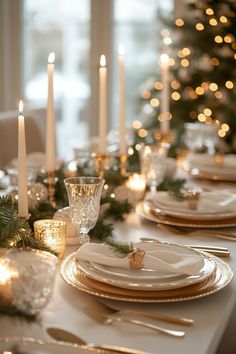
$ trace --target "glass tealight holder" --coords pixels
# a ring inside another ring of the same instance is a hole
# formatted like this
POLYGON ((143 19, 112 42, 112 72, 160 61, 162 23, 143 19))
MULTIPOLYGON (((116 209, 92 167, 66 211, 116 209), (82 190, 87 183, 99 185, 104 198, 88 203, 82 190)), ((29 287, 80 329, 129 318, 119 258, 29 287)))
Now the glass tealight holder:
POLYGON ((1 277, 1 281, 5 283, 4 288, 7 284, 10 292, 10 304, 15 306, 19 310, 26 314, 33 315, 37 314, 41 309, 47 305, 51 298, 54 286, 55 277, 57 269, 58 261, 57 257, 48 252, 32 249, 11 249, 3 256, 5 263, 1 264, 5 266, 5 277, 1 277))
POLYGON ((0 299, 1 303, 12 304, 13 299, 12 290, 12 284, 14 280, 14 279, 18 277, 18 271, 12 265, 9 259, 7 259, 3 254, 0 259, 0 299))
POLYGON ((143 199, 145 193, 146 187, 146 178, 144 174, 135 173, 131 175, 130 175, 126 183, 126 185, 129 189, 130 190, 135 193, 136 200, 139 201, 143 199))
POLYGON ((169 148, 170 145, 164 142, 160 142, 150 145, 143 145, 139 152, 141 167, 141 172, 145 175, 147 184, 152 192, 156 192, 156 188, 161 184, 164 178, 165 174, 166 164, 166 160, 169 148))
POLYGON ((34 232, 36 240, 43 242, 46 246, 50 248, 54 251, 58 253, 58 258, 63 258, 65 250, 66 237, 67 227, 66 223, 62 221, 51 219, 41 219, 43 220, 38 220, 34 222, 34 232))

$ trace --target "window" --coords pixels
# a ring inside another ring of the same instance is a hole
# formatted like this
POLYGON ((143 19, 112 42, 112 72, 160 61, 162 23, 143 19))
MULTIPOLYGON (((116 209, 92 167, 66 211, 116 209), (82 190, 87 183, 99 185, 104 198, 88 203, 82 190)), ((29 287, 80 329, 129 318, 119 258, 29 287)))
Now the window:
MULTIPOLYGON (((47 59, 50 52, 55 52, 56 56, 54 88, 57 118, 57 128, 59 155, 63 157, 72 157, 72 150, 73 146, 84 144, 88 139, 89 131, 88 126, 89 118, 89 107, 91 100, 91 81, 97 74, 98 64, 93 67, 90 62, 90 50, 98 42, 102 42, 101 37, 106 37, 102 31, 91 36, 91 21, 101 21, 99 15, 91 10, 94 2, 102 0, 24 0, 24 53, 23 57, 24 69, 24 89, 27 102, 45 106, 47 94, 47 59), (94 72, 89 72, 91 67, 94 72)), ((164 5, 158 0, 103 0, 104 4, 108 1, 113 1, 113 12, 107 20, 112 24, 113 44, 112 53, 112 63, 110 77, 112 78, 110 108, 111 115, 110 126, 117 129, 118 122, 117 51, 119 43, 123 43, 126 50, 126 82, 127 104, 127 125, 130 125, 139 113, 138 98, 141 87, 148 75, 156 70, 156 62, 158 58, 158 47, 160 32, 160 25, 157 19, 157 12, 161 9, 170 12, 172 11, 173 0, 166 0, 164 5)), ((98 92, 93 92, 93 95, 98 95, 98 92)))
POLYGON ((88 136, 88 127, 86 123, 86 112, 88 107, 90 94, 89 77, 90 26, 90 1, 78 0, 39 0, 24 0, 24 82, 25 98, 27 102, 45 106, 47 98, 47 60, 50 52, 55 52, 56 58, 55 64, 54 87, 54 91, 57 121, 57 130, 59 155, 66 157, 71 151, 73 145, 77 141, 86 140, 88 136))
MULTIPOLYGON (((160 36, 161 26, 157 17, 159 11, 171 12, 173 9, 173 0, 166 0, 165 2, 153 0, 115 0, 114 15, 114 59, 117 54, 117 50, 119 43, 123 43, 126 51, 126 89, 127 111, 127 120, 129 125, 135 120, 138 114, 140 114, 138 98, 144 84, 148 77, 154 73, 157 68, 156 64, 159 56, 160 46, 160 36)), ((113 89, 113 100, 114 104, 113 117, 114 126, 118 120, 117 116, 118 108, 118 99, 117 90, 115 86, 117 79, 115 79, 113 89)), ((117 70, 115 70, 114 76, 117 77, 117 70)))

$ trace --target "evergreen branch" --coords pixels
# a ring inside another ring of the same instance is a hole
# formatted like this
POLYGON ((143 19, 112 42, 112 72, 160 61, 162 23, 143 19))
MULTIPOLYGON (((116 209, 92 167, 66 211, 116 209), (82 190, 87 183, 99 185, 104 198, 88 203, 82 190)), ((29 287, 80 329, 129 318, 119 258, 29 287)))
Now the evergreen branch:
POLYGON ((27 220, 18 216, 16 206, 13 202, 9 196, 5 197, 0 197, 0 247, 5 248, 13 248, 11 247, 20 248, 34 248, 57 254, 53 251, 43 243, 38 241, 35 239, 31 228, 27 220))
POLYGON ((23 312, 17 309, 15 306, 6 304, 0 304, 0 314, 3 315, 7 315, 13 317, 19 317, 27 321, 27 322, 31 322, 36 320, 37 316, 35 315, 31 315, 23 312))
POLYGON ((33 230, 33 223, 38 220, 43 219, 51 219, 56 211, 58 209, 53 208, 50 202, 46 201, 42 201, 44 202, 40 202, 35 208, 29 210, 30 214, 30 219, 28 220, 29 224, 33 230))
POLYGON ((134 250, 132 243, 129 243, 119 242, 112 239, 107 239, 105 242, 105 244, 109 246, 115 254, 116 253, 118 256, 123 257, 124 257, 133 252, 134 250))
POLYGON ((127 179, 127 177, 121 175, 119 171, 110 170, 106 170, 104 175, 104 179, 105 179, 107 185, 114 187, 122 185, 127 179))
POLYGON ((166 177, 163 182, 159 185, 158 190, 163 191, 167 191, 173 196, 178 199, 184 199, 186 195, 186 193, 184 193, 184 185, 186 181, 185 179, 174 179, 167 177, 166 177))
POLYGON ((124 214, 128 214, 132 209, 132 205, 127 201, 129 200, 119 201, 114 199, 109 196, 107 196, 101 198, 101 204, 108 203, 110 204, 110 206, 107 210, 105 214, 105 217, 111 217, 115 220, 123 220, 124 218, 124 214))
POLYGON ((104 242, 107 238, 111 238, 112 237, 113 225, 111 224, 106 224, 103 220, 99 219, 96 224, 94 228, 89 231, 89 235, 91 240, 94 241, 104 242))

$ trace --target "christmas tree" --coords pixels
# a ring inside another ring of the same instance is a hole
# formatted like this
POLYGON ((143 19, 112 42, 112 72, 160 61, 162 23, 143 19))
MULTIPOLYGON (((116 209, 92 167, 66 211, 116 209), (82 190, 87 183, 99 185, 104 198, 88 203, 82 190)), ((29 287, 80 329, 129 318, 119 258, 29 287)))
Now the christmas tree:
MULTIPOLYGON (((169 55, 170 75, 170 123, 172 128, 177 130, 178 142, 183 131, 185 122, 201 122, 207 125, 215 124, 222 145, 227 152, 236 152, 236 31, 236 0, 203 0, 188 2, 189 11, 186 12, 186 18, 177 18, 171 23, 164 23, 170 27, 161 31, 164 45, 163 51, 169 55)), ((160 117, 160 105, 162 86, 160 72, 149 81, 149 86, 142 91, 142 103, 145 116, 144 124, 138 121, 134 122, 136 142, 143 141, 147 142, 156 140, 160 117)))

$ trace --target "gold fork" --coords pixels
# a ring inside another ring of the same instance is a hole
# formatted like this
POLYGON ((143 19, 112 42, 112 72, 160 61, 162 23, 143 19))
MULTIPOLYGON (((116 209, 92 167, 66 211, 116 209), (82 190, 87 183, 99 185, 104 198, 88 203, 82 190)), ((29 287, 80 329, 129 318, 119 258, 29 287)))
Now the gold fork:
POLYGON ((182 331, 165 328, 156 325, 150 324, 152 323, 145 322, 138 320, 133 319, 129 319, 121 317, 104 315, 105 320, 105 324, 111 324, 114 322, 123 323, 127 323, 145 327, 156 331, 162 333, 176 337, 180 338, 186 335, 185 331, 182 331))
MULTIPOLYGON (((102 302, 98 301, 94 299, 91 299, 93 306, 90 305, 97 315, 102 315, 102 316, 106 315, 111 316, 109 315, 124 314, 128 314, 139 315, 169 323, 177 324, 180 325, 191 326, 194 322, 194 320, 192 319, 181 317, 176 317, 165 314, 160 313, 155 311, 156 312, 151 312, 142 310, 130 309, 131 308, 123 309, 117 309, 113 307, 102 302)), ((93 313, 93 318, 95 314, 95 313, 93 313)), ((98 316, 97 319, 99 320, 98 316)))

